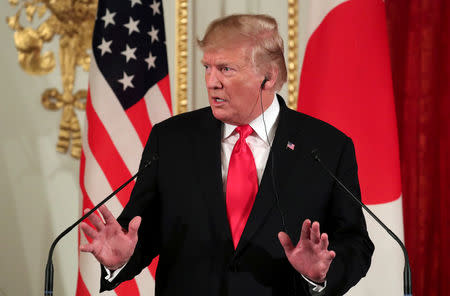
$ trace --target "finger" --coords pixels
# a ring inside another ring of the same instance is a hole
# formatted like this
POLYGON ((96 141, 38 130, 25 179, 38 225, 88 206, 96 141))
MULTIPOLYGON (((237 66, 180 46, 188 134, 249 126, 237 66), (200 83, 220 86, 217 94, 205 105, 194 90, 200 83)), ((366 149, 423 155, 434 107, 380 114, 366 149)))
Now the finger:
POLYGON ((310 237, 311 235, 311 241, 316 244, 319 244, 320 242, 320 227, 318 222, 316 220, 314 223, 313 221, 311 228, 311 232, 310 237))
POLYGON ((329 251, 328 255, 329 255, 328 259, 331 260, 332 260, 336 257, 336 253, 333 251, 329 251))
POLYGON ((140 226, 142 220, 140 216, 135 216, 130 222, 128 228, 128 233, 129 237, 133 239, 137 239, 137 233, 140 226))
POLYGON ((311 225, 311 221, 309 219, 305 219, 302 226, 300 240, 299 238, 299 243, 303 240, 308 240, 310 239, 310 235, 311 231, 310 232, 311 225))
POLYGON ((117 222, 115 218, 109 210, 105 205, 102 205, 99 209, 99 210, 102 215, 104 219, 106 224, 116 224, 117 222))
POLYGON ((321 235, 320 242, 320 248, 323 250, 327 250, 328 248, 329 243, 328 236, 326 233, 324 233, 321 235))
MULTIPOLYGON (((98 231, 100 231, 104 228, 104 224, 102 220, 94 213, 88 217, 89 220, 94 226, 98 231)), ((85 213, 89 211, 91 209, 87 209, 86 208, 85 213)))
POLYGON ((80 225, 81 228, 84 233, 89 237, 93 239, 94 239, 98 236, 98 232, 89 226, 87 223, 83 222, 80 225))
POLYGON ((279 232, 278 235, 279 240, 286 254, 287 255, 293 251, 294 247, 290 238, 285 232, 279 232))

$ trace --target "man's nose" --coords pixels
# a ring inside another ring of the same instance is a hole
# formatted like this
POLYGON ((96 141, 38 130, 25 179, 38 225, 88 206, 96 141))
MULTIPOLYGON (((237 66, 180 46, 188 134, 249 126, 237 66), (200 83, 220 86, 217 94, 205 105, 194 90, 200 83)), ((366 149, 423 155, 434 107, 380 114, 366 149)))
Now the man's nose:
POLYGON ((212 69, 211 72, 206 75, 206 84, 207 88, 212 89, 217 89, 222 87, 222 83, 220 81, 217 76, 217 73, 215 69, 212 69))

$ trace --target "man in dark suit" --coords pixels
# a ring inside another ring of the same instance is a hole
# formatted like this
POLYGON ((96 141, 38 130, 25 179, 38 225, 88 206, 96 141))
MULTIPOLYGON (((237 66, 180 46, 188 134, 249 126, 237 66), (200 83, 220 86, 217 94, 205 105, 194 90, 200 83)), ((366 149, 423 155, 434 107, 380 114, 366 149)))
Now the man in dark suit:
POLYGON ((283 54, 283 44, 274 18, 260 15, 235 15, 213 21, 199 44, 204 53, 205 77, 210 107, 173 117, 154 126, 142 157, 142 163, 156 155, 159 159, 138 178, 129 202, 117 221, 104 206, 100 210, 105 219, 105 224, 95 215, 90 218, 96 229, 82 223, 82 229, 93 239, 92 243, 81 247, 81 251, 92 252, 102 265, 101 290, 112 289, 121 282, 133 278, 159 253, 160 257, 156 277, 156 295, 342 295, 367 273, 374 247, 368 236, 362 212, 314 161, 310 154, 313 149, 320 151, 322 161, 354 192, 359 193, 355 155, 352 140, 328 124, 288 109, 280 96, 274 94, 286 82, 286 69, 283 54), (295 246, 290 238, 298 242, 295 246))

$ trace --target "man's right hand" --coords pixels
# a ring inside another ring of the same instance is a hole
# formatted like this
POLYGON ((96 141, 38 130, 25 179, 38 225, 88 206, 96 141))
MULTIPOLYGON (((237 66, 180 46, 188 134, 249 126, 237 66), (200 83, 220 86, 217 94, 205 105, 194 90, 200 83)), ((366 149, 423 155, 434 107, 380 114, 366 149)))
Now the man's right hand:
MULTIPOLYGON (((89 219, 95 228, 90 227, 87 223, 81 222, 81 228, 85 234, 93 240, 89 243, 79 247, 82 252, 91 252, 100 263, 110 270, 115 270, 121 267, 128 262, 133 253, 138 240, 137 232, 141 222, 141 217, 137 216, 132 219, 129 224, 128 231, 124 230, 111 213, 104 205, 99 208, 99 210, 105 220, 105 224, 96 214, 89 215, 89 219)), ((89 211, 89 209, 85 209, 85 213, 89 211)))

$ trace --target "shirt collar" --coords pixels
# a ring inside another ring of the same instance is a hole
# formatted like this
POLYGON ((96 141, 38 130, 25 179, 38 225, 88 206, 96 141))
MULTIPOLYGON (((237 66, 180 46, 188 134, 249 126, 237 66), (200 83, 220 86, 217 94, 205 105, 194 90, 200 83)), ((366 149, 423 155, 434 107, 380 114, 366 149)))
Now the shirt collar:
MULTIPOLYGON (((268 135, 271 143, 273 140, 276 128, 276 123, 280 110, 280 106, 276 94, 275 95, 272 104, 266 109, 264 113, 259 116, 251 122, 249 124, 260 138, 267 144, 267 138, 264 123, 265 120, 268 135), (264 116, 264 122, 263 119, 263 114, 264 116)), ((223 135, 223 139, 229 137, 233 132, 237 126, 225 123, 224 124, 223 135)))

